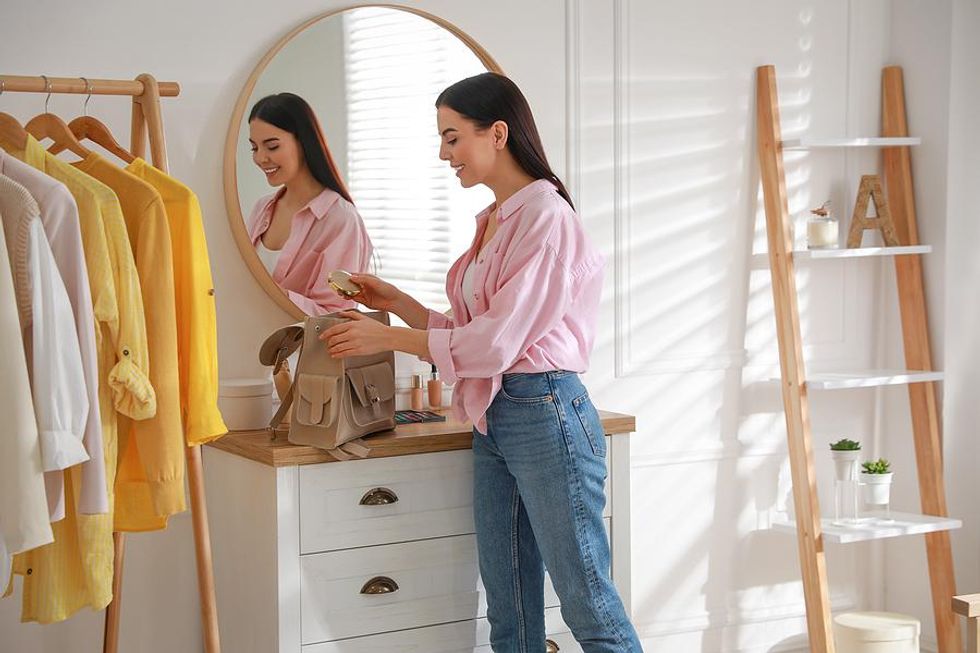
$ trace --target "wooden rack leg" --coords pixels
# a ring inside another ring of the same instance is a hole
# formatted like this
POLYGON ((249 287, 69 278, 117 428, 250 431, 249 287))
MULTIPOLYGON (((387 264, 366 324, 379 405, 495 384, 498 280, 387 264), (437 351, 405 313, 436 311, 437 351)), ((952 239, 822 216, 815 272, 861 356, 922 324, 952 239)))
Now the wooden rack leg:
MULTIPOLYGON (((220 653, 220 644, 209 529, 203 479, 203 469, 200 446, 187 447, 186 458, 189 483, 198 577, 198 586, 201 608, 203 638, 206 653, 220 653)), ((118 653, 120 616, 122 601, 122 583, 125 537, 124 533, 116 532, 113 536, 115 549, 113 585, 113 598, 106 610, 103 653, 118 653)))
MULTIPOLYGON (((142 114, 145 119, 145 124, 149 131, 149 139, 151 158, 154 166, 164 172, 168 172, 167 152, 161 112, 159 84, 153 76, 146 74, 142 74, 136 77, 144 86, 144 93, 139 102, 142 108, 142 114)), ((136 150, 131 151, 136 155, 136 150)), ((135 126, 133 134, 135 135, 135 126)))
POLYGON ((141 102, 140 96, 134 96, 132 102, 130 151, 135 157, 144 158, 146 136, 145 119, 141 102))
POLYGON ((117 653, 118 649, 120 617, 122 593, 122 578, 125 544, 125 534, 118 532, 113 533, 114 551, 112 594, 113 598, 106 609, 104 632, 104 644, 103 649, 104 653, 117 653))
MULTIPOLYGON (((198 577, 198 586, 202 615, 202 629, 206 653, 220 653, 220 646, 212 561, 200 446, 187 447, 186 457, 195 543, 198 577)), ((132 106, 131 151, 136 157, 144 156, 148 128, 152 162, 154 166, 164 172, 168 172, 168 166, 160 106, 160 96, 158 83, 151 75, 143 74, 136 78, 143 83, 144 91, 143 96, 134 96, 132 106)), ((116 555, 114 563, 113 600, 107 608, 104 649, 105 653, 116 653, 118 646, 119 613, 121 609, 121 587, 124 537, 122 533, 115 533, 116 555)))
POLYGON ((811 653, 835 653, 822 530, 810 433, 809 412, 792 252, 792 241, 782 157, 781 132, 774 66, 757 68, 757 126, 761 179, 763 188, 781 370, 783 402, 786 419, 799 554, 804 590, 810 649, 811 653))
POLYGON ((201 606, 202 628, 206 653, 220 653, 220 645, 209 529, 203 478, 203 467, 200 446, 192 446, 187 449, 186 457, 189 482, 198 576, 198 586, 201 606))
MULTIPOLYGON (((938 405, 934 382, 908 385, 922 510, 925 515, 947 516, 938 405)), ((932 370, 926 302, 921 260, 918 255, 896 256, 895 261, 906 365, 909 370, 932 370)), ((961 634, 956 615, 950 609, 950 600, 956 594, 952 555, 949 533, 945 531, 925 535, 933 605, 940 653, 958 653, 962 650, 961 634)), ((889 147, 882 152, 888 199, 900 245, 915 245, 919 242, 917 228, 909 147, 889 147)), ((882 136, 908 136, 904 98, 902 68, 893 66, 884 68, 882 78, 882 136)))

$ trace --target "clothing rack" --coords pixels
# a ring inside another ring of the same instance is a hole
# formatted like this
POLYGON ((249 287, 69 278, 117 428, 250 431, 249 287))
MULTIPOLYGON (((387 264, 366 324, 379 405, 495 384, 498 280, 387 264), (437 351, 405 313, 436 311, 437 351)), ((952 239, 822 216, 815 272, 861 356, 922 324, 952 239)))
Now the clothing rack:
MULTIPOLYGON (((56 94, 119 95, 132 97, 131 142, 130 152, 136 157, 144 158, 148 135, 152 164, 161 171, 169 173, 160 98, 179 96, 180 88, 177 82, 159 82, 150 74, 141 74, 133 80, 0 75, 0 91, 5 92, 23 92, 56 94)), ((200 446, 187 446, 185 455, 189 482, 198 577, 198 586, 202 615, 202 629, 206 653, 220 653, 220 647, 212 561, 200 446)), ((103 653, 117 653, 120 618, 122 604, 121 593, 125 538, 124 533, 114 532, 113 598, 106 610, 103 653)))

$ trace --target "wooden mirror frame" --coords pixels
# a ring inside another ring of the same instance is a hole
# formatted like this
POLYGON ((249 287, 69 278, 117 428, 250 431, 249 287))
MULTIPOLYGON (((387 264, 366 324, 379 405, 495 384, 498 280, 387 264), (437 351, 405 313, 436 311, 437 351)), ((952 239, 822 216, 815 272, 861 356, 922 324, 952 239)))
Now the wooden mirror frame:
POLYGON ((258 283, 274 301, 294 319, 303 320, 307 315, 289 299, 287 295, 273 279, 272 274, 265 268, 249 238, 242 207, 240 203, 237 176, 237 153, 239 133, 248 102, 261 75, 271 61, 294 37, 321 21, 353 9, 364 8, 385 8, 403 11, 422 17, 447 30, 461 40, 477 57, 489 71, 503 74, 502 69, 482 46, 452 23, 417 8, 392 4, 369 4, 365 5, 353 5, 320 14, 302 23, 287 33, 263 56, 248 78, 235 104, 227 132, 223 160, 223 181, 225 202, 230 226, 237 246, 247 266, 258 283))

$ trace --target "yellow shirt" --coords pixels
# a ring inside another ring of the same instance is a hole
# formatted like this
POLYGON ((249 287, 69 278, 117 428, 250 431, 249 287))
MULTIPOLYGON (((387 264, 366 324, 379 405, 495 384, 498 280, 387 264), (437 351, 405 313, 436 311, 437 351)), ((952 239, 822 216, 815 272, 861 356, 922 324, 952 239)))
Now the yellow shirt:
POLYGON ((78 205, 81 233, 96 323, 96 344, 99 362, 99 401, 110 513, 94 515, 77 514, 75 507, 81 476, 77 467, 69 470, 69 481, 65 484, 66 518, 52 525, 55 543, 15 556, 15 571, 23 576, 22 621, 54 622, 66 619, 85 606, 101 611, 110 601, 113 572, 112 507, 117 455, 117 410, 135 419, 150 417, 156 412, 156 399, 148 378, 148 359, 142 300, 135 266, 119 201, 108 187, 46 152, 35 139, 29 138, 25 150, 15 150, 2 143, 9 153, 65 184, 78 205))
POLYGON ((177 340, 181 404, 185 438, 188 445, 198 445, 215 439, 228 432, 217 406, 218 390, 218 368, 216 334, 216 314, 212 276, 200 207, 196 195, 182 183, 152 166, 142 159, 137 159, 124 169, 153 186, 160 194, 164 203, 171 237, 176 301, 177 340))
POLYGON ((154 417, 121 426, 119 430, 119 463, 115 487, 115 531, 140 531, 164 528, 168 516, 185 510, 184 483, 185 470, 183 433, 181 425, 174 278, 171 239, 164 205, 159 193, 144 181, 110 163, 98 154, 93 153, 73 166, 111 187, 119 198, 137 268, 142 293, 150 361, 150 379, 156 393, 157 411, 154 417))

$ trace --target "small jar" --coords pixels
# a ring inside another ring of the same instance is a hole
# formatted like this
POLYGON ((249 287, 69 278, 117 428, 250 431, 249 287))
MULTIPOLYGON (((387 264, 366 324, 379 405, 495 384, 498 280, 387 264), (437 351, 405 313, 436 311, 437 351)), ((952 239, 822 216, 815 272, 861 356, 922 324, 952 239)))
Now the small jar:
POLYGON ((410 398, 410 406, 412 410, 421 411, 424 409, 424 379, 422 374, 414 374, 412 377, 412 384, 410 398))
POLYGON ((839 223, 829 210, 829 201, 820 207, 812 210, 807 222, 807 249, 830 249, 839 247, 839 223))

